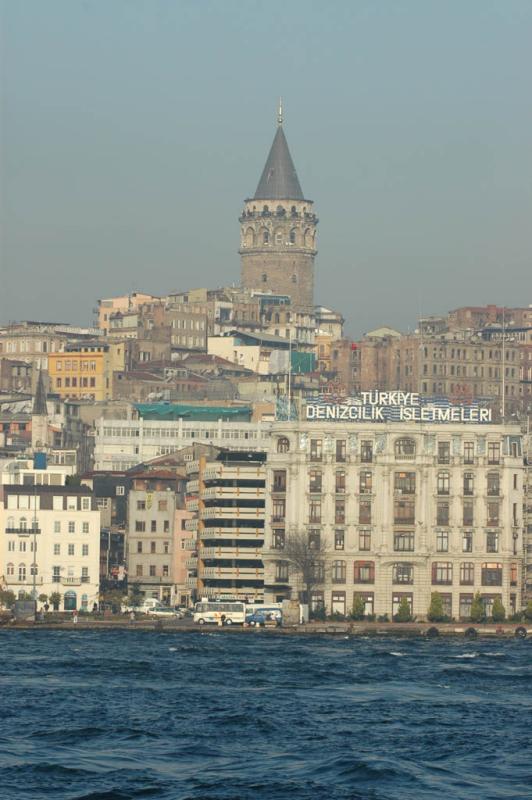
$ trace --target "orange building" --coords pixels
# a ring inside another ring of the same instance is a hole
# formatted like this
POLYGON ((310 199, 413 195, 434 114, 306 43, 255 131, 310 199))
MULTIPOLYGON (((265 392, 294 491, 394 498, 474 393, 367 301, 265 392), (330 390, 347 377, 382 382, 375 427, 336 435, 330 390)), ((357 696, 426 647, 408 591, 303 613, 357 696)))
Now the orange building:
POLYGON ((95 342, 73 347, 66 347, 63 353, 49 353, 48 368, 50 380, 50 390, 62 398, 75 399, 86 399, 98 401, 112 399, 112 374, 114 370, 123 369, 124 353, 124 344, 111 345, 99 342, 95 342))

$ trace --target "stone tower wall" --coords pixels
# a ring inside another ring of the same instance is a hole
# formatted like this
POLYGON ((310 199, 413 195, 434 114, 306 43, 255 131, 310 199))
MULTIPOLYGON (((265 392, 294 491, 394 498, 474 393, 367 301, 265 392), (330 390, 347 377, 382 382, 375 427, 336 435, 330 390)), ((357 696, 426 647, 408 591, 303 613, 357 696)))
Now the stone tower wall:
POLYGON ((310 201, 270 201, 248 200, 240 218, 241 233, 240 252, 241 258, 241 280, 244 288, 290 295, 295 305, 310 306, 314 305, 314 261, 316 253, 316 232, 317 220, 310 201))

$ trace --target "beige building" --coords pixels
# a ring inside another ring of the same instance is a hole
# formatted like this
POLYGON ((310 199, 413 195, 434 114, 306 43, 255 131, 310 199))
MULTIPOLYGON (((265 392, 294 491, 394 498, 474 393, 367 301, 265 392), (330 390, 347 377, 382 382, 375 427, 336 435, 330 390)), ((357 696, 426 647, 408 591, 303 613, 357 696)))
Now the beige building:
POLYGON ((131 590, 135 585, 144 596, 156 598, 166 603, 174 602, 174 526, 176 503, 176 471, 171 469, 161 469, 135 474, 133 478, 133 485, 128 497, 127 546, 128 583, 131 590))
MULTIPOLYGON (((60 595, 59 610, 90 610, 99 597, 100 513, 90 489, 84 487, 45 484, 42 471, 36 470, 23 476, 33 478, 33 485, 3 485, 3 500, 0 504, 0 530, 2 535, 0 547, 0 581, 3 588, 13 591, 18 598, 33 593, 34 585, 37 598, 44 595, 50 600, 51 595, 60 595)), ((57 474, 52 468, 49 475, 50 481, 64 481, 64 473, 57 474)))
POLYGON ((432 591, 440 593, 448 616, 467 619, 474 594, 480 591, 488 614, 496 596, 501 598, 508 614, 522 607, 523 579, 523 462, 520 430, 517 426, 471 423, 358 422, 314 420, 274 424, 267 470, 266 534, 264 552, 266 601, 279 600, 302 588, 282 554, 291 532, 307 532, 310 547, 316 547, 316 584, 312 598, 312 607, 324 606, 328 613, 350 614, 356 595, 364 599, 366 614, 393 616, 404 596, 416 618, 426 617, 432 591))

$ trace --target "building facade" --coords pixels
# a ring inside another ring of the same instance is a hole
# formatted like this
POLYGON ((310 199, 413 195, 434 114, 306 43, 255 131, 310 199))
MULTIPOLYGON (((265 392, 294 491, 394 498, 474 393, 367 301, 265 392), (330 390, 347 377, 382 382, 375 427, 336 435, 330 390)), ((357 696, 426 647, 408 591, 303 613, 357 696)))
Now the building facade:
POLYGON ((520 430, 515 426, 466 424, 370 423, 328 422, 317 420, 294 423, 275 423, 268 462, 265 549, 265 600, 279 600, 303 589, 282 551, 292 533, 305 532, 310 546, 316 549, 316 580, 311 600, 313 608, 324 607, 328 613, 349 614, 356 596, 363 598, 366 614, 392 617, 405 597, 415 617, 426 618, 432 592, 441 593, 446 614, 454 619, 467 619, 474 594, 480 591, 488 616, 495 597, 500 596, 508 614, 522 607, 523 573, 523 467, 520 430))
POLYGON ((264 579, 262 548, 264 544, 266 453, 252 451, 236 452, 220 451, 215 459, 202 456, 187 464, 186 469, 188 475, 186 509, 195 513, 195 518, 185 522, 185 526, 190 532, 187 544, 192 553, 186 563, 189 570, 187 582, 195 597, 226 598, 262 602, 264 579))
POLYGON ((52 595, 60 596, 59 610, 90 610, 99 598, 100 515, 94 498, 88 487, 35 485, 7 485, 3 487, 3 503, 0 508, 2 538, 0 553, 0 571, 3 586, 19 597, 33 594, 34 587, 37 597, 45 595, 49 602, 52 595))
POLYGON ((236 422, 214 417, 212 422, 189 420, 181 418, 176 421, 135 419, 99 419, 96 424, 95 436, 94 469, 103 471, 128 470, 142 461, 146 461, 161 455, 172 453, 196 443, 230 448, 236 450, 247 450, 251 447, 261 450, 267 446, 271 422, 236 422))
POLYGON ((133 478, 133 484, 128 497, 127 547, 128 581, 130 591, 134 586, 146 597, 154 597, 167 604, 174 601, 174 524, 176 501, 175 489, 176 485, 176 473, 170 470, 155 470, 150 472, 135 474, 133 478))

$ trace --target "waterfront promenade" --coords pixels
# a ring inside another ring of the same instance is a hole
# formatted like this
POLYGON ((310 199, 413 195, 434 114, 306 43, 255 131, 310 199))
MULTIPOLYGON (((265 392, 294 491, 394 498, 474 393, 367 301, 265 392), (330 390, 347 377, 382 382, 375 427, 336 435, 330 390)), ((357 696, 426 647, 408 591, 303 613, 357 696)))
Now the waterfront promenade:
POLYGON ((80 632, 94 630, 150 631, 188 634, 217 633, 231 635, 253 635, 309 636, 320 635, 364 637, 392 637, 396 636, 413 638, 442 636, 447 637, 532 638, 532 622, 479 623, 463 622, 439 623, 421 622, 399 623, 392 622, 338 621, 313 622, 296 626, 271 627, 213 626, 199 626, 189 619, 161 620, 139 615, 134 621, 125 615, 79 616, 76 623, 72 617, 48 615, 44 620, 35 622, 0 619, 0 629, 23 630, 67 630, 80 632))

